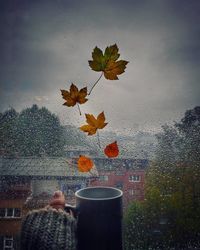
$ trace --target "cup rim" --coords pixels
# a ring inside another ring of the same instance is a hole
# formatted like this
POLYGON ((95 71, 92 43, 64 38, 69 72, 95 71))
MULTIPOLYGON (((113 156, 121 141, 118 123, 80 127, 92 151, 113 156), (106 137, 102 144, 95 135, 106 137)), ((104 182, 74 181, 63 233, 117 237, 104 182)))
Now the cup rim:
POLYGON ((90 187, 82 188, 76 191, 75 194, 76 197, 79 198, 86 200, 94 200, 98 201, 107 200, 112 200, 117 198, 122 197, 123 193, 123 191, 117 188, 105 186, 97 186, 93 187, 90 187), (113 197, 103 198, 90 198, 79 195, 79 191, 80 192, 84 190, 91 189, 98 189, 96 188, 101 189, 110 189, 120 192, 118 193, 120 194, 113 197))

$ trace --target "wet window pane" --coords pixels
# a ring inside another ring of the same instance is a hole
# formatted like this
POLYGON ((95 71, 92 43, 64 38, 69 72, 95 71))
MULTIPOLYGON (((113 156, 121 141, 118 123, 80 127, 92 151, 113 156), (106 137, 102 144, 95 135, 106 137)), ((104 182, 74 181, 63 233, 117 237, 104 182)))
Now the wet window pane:
MULTIPOLYGON (((20 250, 20 232, 23 219, 30 211, 42 209, 51 203, 55 191, 61 191, 64 196, 62 202, 73 206, 77 204, 76 192, 87 187, 114 187, 116 193, 123 191, 122 201, 123 223, 124 250, 174 250, 200 250, 200 83, 200 0, 152 1, 141 0, 95 1, 50 0, 46 1, 20 0, 1 1, 0 14, 1 21, 0 42, 0 204, 0 250, 4 249, 20 250)), ((98 230, 98 218, 93 221, 98 230)), ((107 223, 106 233, 111 223, 107 223)), ((87 225, 93 224, 89 220, 87 225)), ((99 198, 96 192, 94 197, 99 198)), ((111 246, 111 250, 117 250, 111 246)))

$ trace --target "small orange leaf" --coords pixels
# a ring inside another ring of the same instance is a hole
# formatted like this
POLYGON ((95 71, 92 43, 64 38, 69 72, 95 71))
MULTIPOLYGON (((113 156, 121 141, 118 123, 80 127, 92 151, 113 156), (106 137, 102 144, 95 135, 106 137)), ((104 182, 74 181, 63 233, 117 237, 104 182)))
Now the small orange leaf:
POLYGON ((106 123, 105 122, 105 117, 104 112, 101 112, 97 117, 96 119, 92 114, 85 114, 86 118, 86 122, 89 123, 80 127, 80 128, 83 132, 87 132, 89 134, 87 135, 92 135, 96 133, 97 129, 102 129, 108 124, 106 123))
POLYGON ((114 142, 106 146, 106 148, 104 150, 105 155, 109 157, 110 158, 117 157, 119 155, 119 151, 117 143, 117 141, 114 142))
POLYGON ((87 102, 88 99, 86 98, 87 94, 87 87, 81 88, 83 89, 78 90, 78 88, 72 83, 69 91, 65 90, 61 90, 61 93, 63 98, 66 102, 62 105, 65 105, 69 107, 75 106, 76 104, 77 103, 82 104, 86 102, 87 102))
POLYGON ((81 155, 80 156, 78 160, 78 168, 79 172, 89 172, 93 166, 94 165, 93 161, 89 158, 85 156, 81 155))

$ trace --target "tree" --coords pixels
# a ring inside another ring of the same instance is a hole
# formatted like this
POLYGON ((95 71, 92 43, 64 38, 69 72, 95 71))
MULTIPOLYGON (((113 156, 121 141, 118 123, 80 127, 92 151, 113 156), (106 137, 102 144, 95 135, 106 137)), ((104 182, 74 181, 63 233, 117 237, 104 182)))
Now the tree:
POLYGON ((143 249, 145 249, 145 243, 147 243, 147 239, 146 235, 147 229, 145 228, 144 211, 144 206, 142 203, 138 202, 135 202, 131 203, 126 212, 124 218, 124 246, 126 250, 143 249))
POLYGON ((175 126, 177 129, 179 133, 180 139, 179 150, 179 154, 182 161, 186 162, 190 162, 194 165, 199 166, 200 162, 200 106, 198 106, 194 108, 194 109, 186 111, 184 116, 179 123, 176 123, 175 126))
POLYGON ((60 123, 59 119, 53 114, 45 108, 40 108, 39 109, 37 105, 33 105, 31 108, 27 108, 21 111, 19 114, 13 109, 6 111, 0 116, 1 120, 0 127, 0 137, 2 148, 4 155, 13 156, 39 156, 43 155, 54 156, 58 156, 63 154, 64 146, 65 145, 64 130, 60 123))
MULTIPOLYGON (((125 216, 127 223, 127 227, 125 231, 126 235, 126 250, 133 249, 149 249, 150 246, 153 249, 170 249, 174 247, 177 249, 186 249, 190 246, 194 248, 200 246, 200 181, 200 106, 187 111, 181 121, 176 123, 172 126, 164 125, 162 131, 156 136, 158 141, 155 160, 148 169, 146 173, 145 184, 145 200, 143 204, 140 218, 138 228, 140 232, 142 238, 146 237, 142 247, 136 248, 140 242, 133 234, 133 226, 138 216, 138 209, 127 210, 128 221, 125 216), (134 244, 134 248, 130 248, 130 244, 134 244)), ((135 232, 138 236, 139 232, 135 232)))
POLYGON ((162 219, 163 217, 168 220, 166 227, 165 235, 168 235, 168 241, 173 243, 178 247, 186 247, 191 242, 198 244, 198 238, 200 234, 200 186, 199 182, 200 178, 200 107, 195 107, 194 109, 186 111, 185 115, 180 122, 175 123, 174 126, 164 126, 162 132, 157 135, 158 145, 155 161, 148 170, 146 177, 146 204, 152 205, 151 207, 155 206, 155 202, 152 203, 150 198, 152 195, 155 189, 157 189, 159 193, 157 200, 159 200, 159 205, 157 209, 157 213, 162 219))
POLYGON ((65 143, 63 135, 63 129, 58 118, 44 107, 39 109, 37 105, 33 105, 33 106, 22 111, 19 115, 17 125, 17 132, 16 137, 18 148, 16 149, 21 156, 33 156, 31 155, 39 156, 44 155, 57 156, 62 155, 65 143))
POLYGON ((16 147, 16 142, 15 138, 16 132, 16 125, 18 117, 19 114, 12 108, 9 109, 2 113, 0 113, 0 137, 1 153, 9 155, 13 155, 16 147))

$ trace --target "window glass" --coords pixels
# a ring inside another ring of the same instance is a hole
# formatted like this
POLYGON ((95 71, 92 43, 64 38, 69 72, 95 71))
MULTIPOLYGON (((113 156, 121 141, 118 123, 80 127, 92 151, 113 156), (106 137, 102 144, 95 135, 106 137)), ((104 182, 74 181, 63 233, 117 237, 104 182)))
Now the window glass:
POLYGON ((20 217, 21 215, 21 210, 18 208, 14 208, 14 217, 20 217))
POLYGON ((9 217, 13 217, 13 215, 14 209, 12 208, 7 208, 7 212, 6 216, 9 217))
POLYGON ((11 236, 5 236, 4 239, 4 250, 9 249, 13 249, 13 237, 11 236))
POLYGON ((141 177, 138 175, 132 175, 130 176, 129 177, 129 181, 132 182, 139 182, 141 177))
POLYGON ((5 215, 6 209, 4 208, 0 208, 0 217, 5 217, 5 215))
POLYGON ((108 181, 108 176, 106 175, 100 175, 99 178, 100 181, 108 181))
POLYGON ((13 242, 12 240, 6 239, 5 242, 5 247, 11 247, 13 242))

